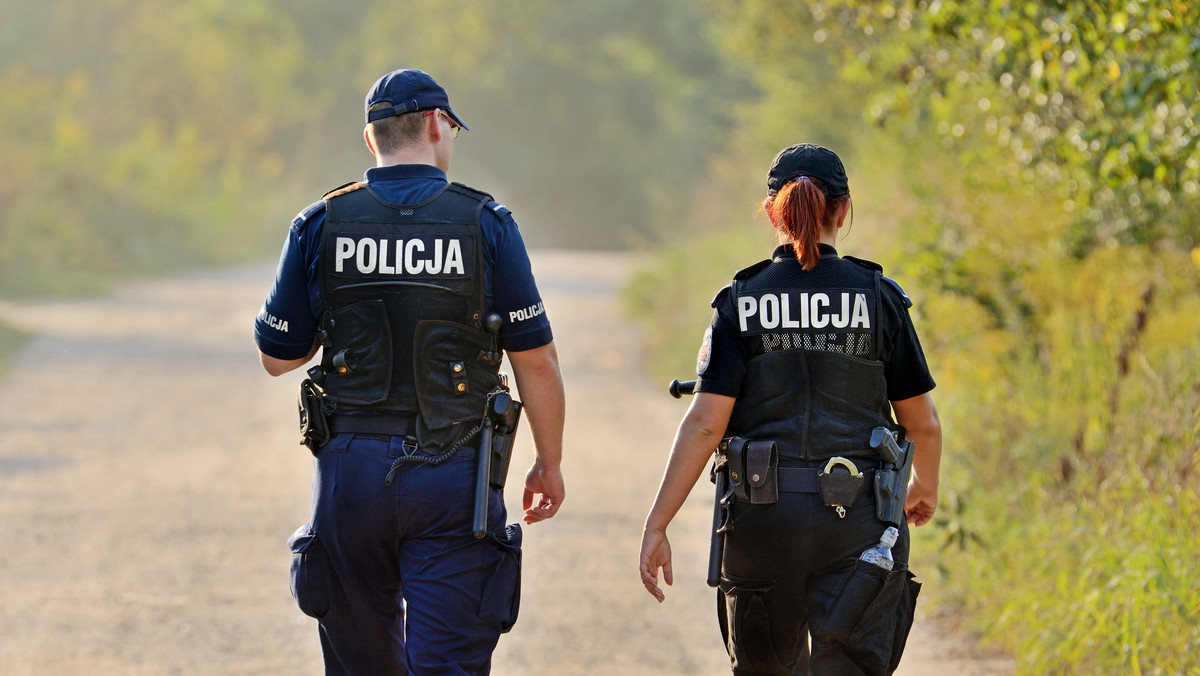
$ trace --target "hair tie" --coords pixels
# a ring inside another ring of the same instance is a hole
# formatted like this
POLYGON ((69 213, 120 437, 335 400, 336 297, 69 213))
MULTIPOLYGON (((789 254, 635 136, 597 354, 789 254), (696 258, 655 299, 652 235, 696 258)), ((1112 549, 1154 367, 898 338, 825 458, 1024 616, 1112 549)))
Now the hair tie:
POLYGON ((802 175, 794 179, 794 182, 798 182, 802 180, 805 180, 810 182, 811 184, 811 181, 808 176, 802 175))

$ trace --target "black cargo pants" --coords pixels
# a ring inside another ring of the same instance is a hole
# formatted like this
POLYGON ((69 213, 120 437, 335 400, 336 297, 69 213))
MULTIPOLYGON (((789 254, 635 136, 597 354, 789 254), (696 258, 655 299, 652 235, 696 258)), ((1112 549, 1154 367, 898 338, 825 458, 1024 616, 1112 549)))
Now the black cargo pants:
POLYGON ((857 571, 884 579, 883 569, 867 570, 858 561, 859 554, 877 544, 887 525, 876 518, 873 493, 861 493, 842 518, 815 493, 780 493, 778 502, 768 505, 734 504, 732 529, 725 541, 721 584, 718 594, 718 615, 734 674, 742 676, 807 674, 822 675, 889 674, 896 666, 907 634, 918 589, 907 570, 909 539, 907 526, 901 528, 893 553, 896 563, 871 608, 865 614, 860 603, 854 617, 830 616, 840 595, 857 571), (830 635, 834 627, 845 627, 849 635, 830 635))

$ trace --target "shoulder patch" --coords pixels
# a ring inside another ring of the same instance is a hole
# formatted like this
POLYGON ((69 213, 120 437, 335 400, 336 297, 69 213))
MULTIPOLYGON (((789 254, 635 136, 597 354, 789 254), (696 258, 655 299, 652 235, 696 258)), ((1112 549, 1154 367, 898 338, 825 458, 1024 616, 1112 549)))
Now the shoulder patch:
POLYGON ((311 204, 296 215, 292 222, 292 226, 296 227, 300 226, 325 209, 326 204, 323 198, 311 204))
POLYGON ((711 307, 715 308, 718 304, 722 300, 723 296, 730 292, 732 286, 728 285, 718 291, 714 297, 711 302, 711 307))
POLYGON ((461 193, 465 193, 470 195, 473 197, 482 201, 494 201, 494 198, 488 193, 476 189, 459 182, 451 182, 451 186, 457 187, 461 193))
POLYGON ((891 287, 898 293, 903 301, 906 308, 911 308, 913 304, 910 298, 900 285, 894 280, 885 276, 881 276, 882 281, 886 282, 891 287))
POLYGON ((883 267, 875 262, 850 256, 842 256, 841 258, 856 264, 862 267, 876 271, 881 272, 883 271, 883 267))
POLYGON ((734 278, 736 280, 746 279, 755 275, 769 265, 773 261, 770 259, 765 259, 754 264, 735 273, 734 278))
POLYGON ((351 192, 364 188, 367 184, 361 180, 357 182, 350 182, 329 191, 323 196, 323 199, 328 199, 351 192))

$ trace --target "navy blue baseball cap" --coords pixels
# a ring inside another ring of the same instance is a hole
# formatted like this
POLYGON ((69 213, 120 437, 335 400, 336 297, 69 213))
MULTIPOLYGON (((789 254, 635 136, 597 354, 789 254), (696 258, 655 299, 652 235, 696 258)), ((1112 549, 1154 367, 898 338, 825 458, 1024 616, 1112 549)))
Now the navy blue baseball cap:
POLYGON ((819 178, 823 184, 816 186, 827 196, 840 196, 849 194, 847 177, 841 160, 833 151, 815 144, 804 143, 794 145, 784 149, 774 158, 768 174, 767 183, 769 194, 774 195, 786 184, 800 177, 819 178))
POLYGON ((407 113, 437 109, 443 110, 464 130, 470 129, 450 107, 446 91, 429 74, 417 69, 399 69, 388 73, 377 80, 367 93, 365 100, 366 123, 370 123, 389 117, 407 113), (375 105, 382 102, 392 106, 370 110, 375 105))

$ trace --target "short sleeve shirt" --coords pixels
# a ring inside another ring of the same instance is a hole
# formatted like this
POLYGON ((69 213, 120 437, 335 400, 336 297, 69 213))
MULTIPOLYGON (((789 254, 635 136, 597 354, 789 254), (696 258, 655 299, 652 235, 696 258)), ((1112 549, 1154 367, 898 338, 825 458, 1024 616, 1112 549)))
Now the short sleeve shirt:
MULTIPOLYGON (((317 263, 324 220, 324 201, 319 201, 302 211, 292 223, 284 243, 273 285, 255 321, 254 335, 257 346, 265 355, 284 360, 301 359, 310 352, 325 306, 320 296, 317 263)), ((510 210, 495 201, 489 201, 483 210, 482 231, 485 272, 485 302, 503 318, 500 335, 502 348, 511 352, 534 349, 551 343, 552 334, 523 240, 510 210)), ((416 204, 431 198, 447 186, 447 178, 440 169, 427 165, 394 165, 366 170, 365 178, 374 192, 393 204, 416 204)))
MULTIPOLYGON (((884 362, 888 400, 898 401, 921 395, 932 390, 935 385, 910 317, 906 297, 897 284, 882 284, 882 301, 880 305, 880 358, 884 362)), ((740 333, 738 319, 730 287, 725 287, 713 301, 714 313, 700 350, 697 367, 698 375, 697 392, 707 392, 737 397, 741 392, 749 361, 740 333)), ((773 259, 796 258, 790 245, 780 245, 773 253, 773 259)), ((819 251, 823 255, 838 253, 833 247, 822 244, 819 251)))

